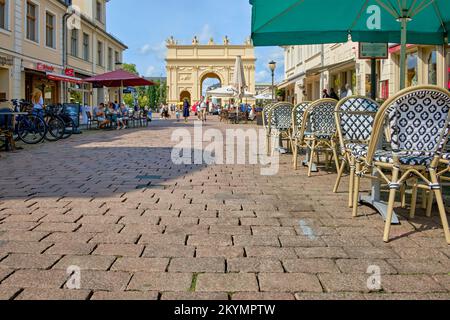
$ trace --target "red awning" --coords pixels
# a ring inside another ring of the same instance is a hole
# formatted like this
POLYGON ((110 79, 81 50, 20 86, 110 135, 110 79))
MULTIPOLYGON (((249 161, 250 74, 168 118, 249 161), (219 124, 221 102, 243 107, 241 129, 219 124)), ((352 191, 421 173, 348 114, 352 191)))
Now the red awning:
POLYGON ((148 86, 152 86, 156 83, 149 81, 134 74, 123 70, 117 70, 115 71, 96 76, 89 78, 83 80, 94 84, 94 87, 129 87, 148 86))
POLYGON ((73 77, 68 76, 54 73, 47 73, 47 78, 51 80, 67 82, 72 83, 80 84, 84 82, 83 79, 79 78, 73 77))

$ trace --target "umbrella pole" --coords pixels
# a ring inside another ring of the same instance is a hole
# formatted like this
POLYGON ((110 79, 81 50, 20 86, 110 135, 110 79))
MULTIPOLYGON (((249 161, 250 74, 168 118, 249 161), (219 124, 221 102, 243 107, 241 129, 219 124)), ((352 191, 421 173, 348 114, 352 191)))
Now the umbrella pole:
POLYGON ((400 63, 400 90, 403 90, 406 86, 406 70, 407 38, 407 29, 408 17, 402 17, 401 19, 400 17, 401 27, 401 42, 400 63))

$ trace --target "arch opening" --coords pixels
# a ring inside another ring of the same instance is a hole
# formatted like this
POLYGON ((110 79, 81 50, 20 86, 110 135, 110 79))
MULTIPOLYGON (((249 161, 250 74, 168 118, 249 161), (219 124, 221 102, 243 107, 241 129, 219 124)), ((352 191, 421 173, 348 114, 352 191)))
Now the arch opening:
POLYGON ((186 98, 191 104, 191 93, 188 91, 182 91, 180 94, 180 102, 183 102, 186 98))
POLYGON ((200 80, 200 91, 202 96, 206 96, 206 91, 218 88, 222 86, 222 81, 219 75, 213 72, 211 72, 202 76, 200 80))

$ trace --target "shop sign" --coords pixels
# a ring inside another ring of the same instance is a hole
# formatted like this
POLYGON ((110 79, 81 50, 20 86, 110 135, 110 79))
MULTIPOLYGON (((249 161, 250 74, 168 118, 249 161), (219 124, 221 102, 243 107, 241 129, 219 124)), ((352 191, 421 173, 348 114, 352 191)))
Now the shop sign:
POLYGON ((8 57, 0 56, 0 65, 5 65, 12 66, 13 64, 13 59, 8 57))
POLYGON ((360 43, 359 46, 359 59, 388 59, 388 44, 386 43, 360 43))
POLYGON ((65 71, 65 75, 71 77, 75 77, 75 73, 74 69, 70 68, 66 68, 65 71))
POLYGON ((47 65, 43 63, 37 63, 37 69, 38 71, 47 72, 54 72, 55 68, 52 66, 47 65))

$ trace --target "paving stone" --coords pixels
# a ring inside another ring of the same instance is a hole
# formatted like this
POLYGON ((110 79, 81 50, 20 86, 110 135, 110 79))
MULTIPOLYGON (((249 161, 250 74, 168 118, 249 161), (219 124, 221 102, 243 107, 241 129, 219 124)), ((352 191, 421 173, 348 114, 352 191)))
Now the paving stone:
POLYGON ((188 245, 193 246, 200 246, 206 244, 214 246, 225 246, 225 247, 233 245, 232 241, 232 237, 227 235, 193 235, 188 237, 188 245))
POLYGON ((227 272, 232 273, 259 273, 263 272, 268 273, 283 273, 284 271, 280 261, 275 259, 246 258, 237 258, 233 259, 227 259, 227 272))
POLYGON ((31 288, 46 289, 58 289, 62 287, 68 277, 65 271, 51 270, 18 270, 1 283, 3 285, 9 287, 31 288))
POLYGON ((418 274, 438 275, 441 274, 448 274, 450 269, 448 265, 446 266, 440 262, 436 262, 432 264, 427 260, 417 260, 395 259, 387 260, 389 264, 393 266, 397 270, 399 274, 411 274, 409 275, 418 274))
POLYGON ((313 275, 308 274, 296 273, 284 274, 262 273, 258 275, 261 291, 266 292, 322 292, 322 287, 317 277, 313 275))
POLYGON ((137 243, 141 236, 137 233, 126 233, 104 232, 106 233, 101 233, 94 236, 89 242, 89 243, 98 244, 129 244, 129 245, 137 243))
POLYGON ((326 300, 341 301, 358 301, 365 300, 365 298, 364 294, 358 293, 299 293, 295 294, 296 299, 300 301, 322 301, 326 300))
POLYGON ((246 274, 201 274, 198 276, 196 290, 198 292, 255 292, 259 291, 256 275, 248 273, 246 274))
POLYGON ((14 272, 16 270, 2 267, 1 269, 0 267, 0 282, 6 278, 14 272))
POLYGON ((139 244, 149 245, 156 244, 162 244, 171 245, 169 244, 178 245, 183 245, 185 244, 187 240, 187 236, 183 234, 180 235, 176 234, 160 234, 156 235, 144 234, 139 239, 139 244))
POLYGON ((124 257, 140 257, 145 247, 141 245, 125 244, 99 244, 93 253, 93 255, 113 256, 124 257))
POLYGON ((295 300, 295 298, 293 294, 287 293, 267 293, 263 292, 251 293, 247 293, 243 292, 245 293, 237 293, 232 295, 232 300, 237 301, 290 301, 295 300))
POLYGON ((166 271, 167 267, 169 264, 169 258, 135 258, 126 257, 122 258, 118 258, 110 270, 116 271, 137 272, 162 272, 166 271))
POLYGON ((254 236, 242 235, 238 235, 233 237, 233 241, 235 246, 267 246, 280 247, 280 242, 277 236, 254 236))
POLYGON ((243 257, 244 255, 244 248, 242 247, 235 247, 237 246, 229 247, 224 247, 202 246, 198 246, 196 249, 196 257, 203 258, 219 257, 230 258, 234 258, 243 257))
MULTIPOLYGON (((324 288, 325 292, 331 293, 354 292, 358 292, 363 293, 372 291, 368 287, 369 274, 320 274, 318 276, 324 288)), ((375 291, 381 291, 380 289, 375 291)))
POLYGON ((95 256, 87 255, 77 256, 69 255, 62 258, 52 269, 59 270, 66 270, 72 266, 76 266, 83 270, 107 271, 111 266, 116 259, 116 257, 108 256, 95 256))
POLYGON ((299 258, 336 258, 334 259, 341 258, 347 258, 348 256, 342 248, 296 248, 295 251, 299 258))
POLYGON ((82 254, 88 255, 94 250, 95 246, 95 244, 91 244, 72 242, 65 242, 63 243, 57 243, 53 246, 48 249, 45 253, 47 254, 60 255, 84 255, 82 254))
POLYGON ((57 261, 61 259, 61 255, 49 255, 27 254, 9 254, 8 257, 0 262, 0 267, 8 268, 21 269, 47 269, 54 265, 57 261))
POLYGON ((128 286, 127 290, 136 291, 159 291, 182 292, 187 292, 191 287, 193 275, 189 273, 151 273, 137 272, 133 277, 131 281, 128 286))
POLYGON ((79 228, 80 225, 75 223, 42 223, 33 231, 54 232, 72 232, 79 228))
POLYGON ((90 300, 120 301, 128 301, 132 300, 141 301, 151 301, 158 300, 159 294, 158 292, 138 292, 130 291, 114 292, 110 292, 98 291, 100 292, 94 292, 90 300))
POLYGON ((90 294, 90 290, 80 290, 58 289, 42 289, 26 288, 17 296, 16 300, 40 301, 56 301, 65 300, 63 301, 72 300, 77 300, 79 301, 83 300, 87 300, 90 294))
POLYGON ((164 292, 161 297, 161 300, 176 301, 228 301, 228 293, 209 293, 187 292, 164 292))
POLYGON ((225 258, 175 258, 171 260, 169 267, 169 272, 177 272, 208 273, 215 273, 213 272, 224 273, 225 271, 225 258))
POLYGON ((316 258, 318 259, 283 259, 282 263, 287 272, 292 273, 310 273, 314 274, 323 273, 340 273, 333 259, 322 259, 316 258))
POLYGON ((35 242, 39 241, 49 235, 49 232, 26 231, 7 231, 3 233, 1 231, 0 234, 0 240, 11 241, 24 241, 35 242))
POLYGON ((431 293, 448 292, 445 288, 437 283, 433 278, 427 275, 389 275, 383 277, 382 281, 382 285, 385 291, 395 293, 431 293))
POLYGON ((5 253, 10 254, 8 253, 31 254, 40 254, 52 245, 48 243, 33 242, 17 241, 0 241, 0 253, 5 253))
POLYGON ((339 268, 343 273, 352 274, 363 274, 367 273, 370 267, 375 266, 380 268, 382 275, 391 274, 396 274, 398 273, 395 268, 394 268, 388 263, 384 260, 376 259, 339 259, 335 261, 339 268))
POLYGON ((131 274, 126 272, 110 271, 94 271, 86 270, 81 272, 81 289, 89 290, 102 291, 122 291, 126 290, 127 285, 132 276, 131 274))
POLYGON ((60 232, 56 232, 51 234, 43 240, 43 242, 48 243, 67 243, 65 242, 74 243, 76 242, 81 243, 86 243, 95 236, 95 233, 86 233, 76 232, 72 233, 60 232))
POLYGON ((293 248, 286 248, 264 247, 246 247, 245 250, 248 257, 265 258, 276 258, 280 259, 285 258, 296 258, 297 256, 293 248))
POLYGON ((165 258, 184 257, 189 258, 194 256, 195 251, 195 247, 189 246, 158 244, 150 245, 146 246, 145 250, 142 256, 144 257, 151 258, 155 257, 158 258, 165 258))

